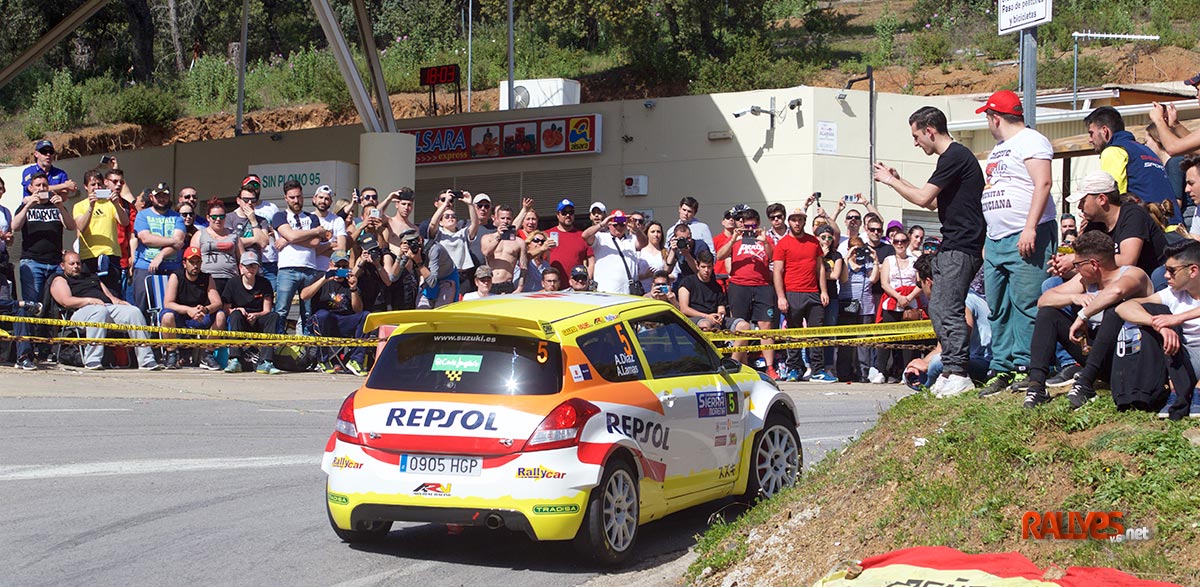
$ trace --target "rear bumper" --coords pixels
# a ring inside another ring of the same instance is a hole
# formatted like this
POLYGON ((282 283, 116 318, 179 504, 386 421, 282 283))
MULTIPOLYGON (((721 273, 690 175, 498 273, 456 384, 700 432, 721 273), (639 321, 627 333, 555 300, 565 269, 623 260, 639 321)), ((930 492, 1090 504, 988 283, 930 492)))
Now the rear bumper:
POLYGON ((375 504, 361 504, 351 510, 350 517, 352 523, 380 521, 404 521, 455 524, 465 526, 484 526, 494 529, 504 528, 516 531, 521 531, 534 540, 539 539, 528 518, 521 512, 517 511, 488 508, 437 507, 375 504))

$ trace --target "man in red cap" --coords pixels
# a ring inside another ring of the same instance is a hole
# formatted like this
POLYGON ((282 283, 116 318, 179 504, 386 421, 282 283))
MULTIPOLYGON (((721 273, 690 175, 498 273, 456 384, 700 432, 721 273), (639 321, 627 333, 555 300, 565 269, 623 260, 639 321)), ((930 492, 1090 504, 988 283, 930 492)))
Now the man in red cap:
MULTIPOLYGON (((183 252, 184 266, 170 275, 164 295, 163 307, 159 315, 160 325, 171 328, 179 327, 224 331, 226 322, 223 302, 209 274, 201 271, 202 255, 198 247, 189 247, 183 252)), ((220 369, 211 353, 203 352, 200 358, 200 368, 216 371, 220 369)), ((168 347, 165 362, 168 369, 179 369, 178 352, 172 347, 168 347)))
POLYGON ((1030 361, 1033 328, 1038 310, 1037 304, 1046 275, 1045 269, 1056 247, 1056 208, 1051 196, 1053 147, 1045 136, 1026 126, 1020 98, 1012 91, 1005 90, 994 93, 976 113, 985 113, 990 131, 997 142, 988 159, 984 170, 986 183, 981 200, 987 227, 984 255, 984 275, 990 314, 993 356, 990 377, 980 396, 994 394, 1025 377, 1030 361))

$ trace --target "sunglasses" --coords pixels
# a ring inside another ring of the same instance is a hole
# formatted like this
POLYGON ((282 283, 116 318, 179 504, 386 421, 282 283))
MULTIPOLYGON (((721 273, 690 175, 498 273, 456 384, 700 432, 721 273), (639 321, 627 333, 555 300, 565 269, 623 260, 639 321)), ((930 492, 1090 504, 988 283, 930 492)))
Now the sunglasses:
POLYGON ((452 201, 452 199, 447 197, 442 197, 444 198, 439 198, 439 203, 446 203, 452 201))
POLYGON ((547 240, 543 238, 534 238, 536 239, 532 239, 532 242, 536 244, 544 244, 547 240))
POLYGON ((360 199, 367 200, 377 200, 378 198, 377 194, 363 194, 360 199))
POLYGON ((476 280, 482 282, 487 283, 491 283, 493 278, 489 277, 476 277, 476 280))
POLYGON ((571 216, 573 216, 575 213, 574 209, 563 209, 565 210, 557 211, 558 215, 571 216))
POLYGON ((454 214, 444 214, 442 219, 449 219, 453 220, 457 218, 458 217, 454 214))
POLYGON ((190 212, 181 212, 180 215, 184 217, 194 217, 196 213, 190 212))
POLYGON ((1195 265, 1191 264, 1179 265, 1181 266, 1172 267, 1168 265, 1164 265, 1164 269, 1166 274, 1173 277, 1177 271, 1188 268, 1195 265))
POLYGON ((877 228, 867 228, 868 233, 869 232, 876 233, 880 233, 884 230, 883 229, 879 227, 875 227, 877 228))
POLYGON ((211 214, 210 213, 209 218, 213 220, 224 220, 226 216, 226 214, 211 214))
POLYGON ((481 202, 474 205, 478 208, 480 208, 487 209, 491 207, 491 204, 487 202, 481 202))
POLYGON ((782 214, 773 214, 775 215, 771 215, 768 217, 772 220, 780 220, 784 219, 784 215, 782 214))
POLYGON ((256 201, 255 198, 249 198, 243 197, 238 199, 240 200, 240 201, 248 203, 253 203, 256 201))
POLYGON ((908 244, 909 240, 907 239, 893 239, 892 243, 895 245, 903 245, 908 244))
POLYGON ((847 221, 861 221, 861 216, 847 216, 847 221))

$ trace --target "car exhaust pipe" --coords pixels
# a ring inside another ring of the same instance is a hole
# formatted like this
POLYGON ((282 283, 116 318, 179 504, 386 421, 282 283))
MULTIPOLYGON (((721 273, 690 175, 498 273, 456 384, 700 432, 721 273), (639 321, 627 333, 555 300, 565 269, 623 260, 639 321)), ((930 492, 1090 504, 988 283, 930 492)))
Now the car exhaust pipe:
POLYGON ((485 522, 486 527, 491 530, 497 530, 505 526, 504 520, 498 513, 491 513, 486 517, 485 522))

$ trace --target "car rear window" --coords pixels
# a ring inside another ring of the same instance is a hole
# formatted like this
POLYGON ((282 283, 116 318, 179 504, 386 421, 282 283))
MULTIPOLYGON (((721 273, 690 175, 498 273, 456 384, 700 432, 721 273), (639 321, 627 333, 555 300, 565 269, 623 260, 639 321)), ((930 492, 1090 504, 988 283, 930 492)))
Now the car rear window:
POLYGON ((528 337, 486 334, 422 333, 390 337, 371 372, 367 384, 371 388, 387 390, 498 395, 544 395, 558 393, 561 387, 562 365, 560 344, 528 337))

